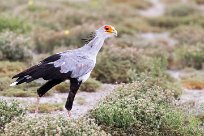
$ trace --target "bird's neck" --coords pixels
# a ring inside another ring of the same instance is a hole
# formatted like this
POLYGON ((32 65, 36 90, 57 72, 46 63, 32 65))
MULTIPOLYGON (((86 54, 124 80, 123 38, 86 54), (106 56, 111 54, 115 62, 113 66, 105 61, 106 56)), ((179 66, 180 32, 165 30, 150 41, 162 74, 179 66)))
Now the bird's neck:
POLYGON ((84 46, 85 49, 89 51, 87 52, 90 53, 92 55, 97 56, 97 55, 104 43, 105 39, 104 37, 95 36, 91 41, 84 46))

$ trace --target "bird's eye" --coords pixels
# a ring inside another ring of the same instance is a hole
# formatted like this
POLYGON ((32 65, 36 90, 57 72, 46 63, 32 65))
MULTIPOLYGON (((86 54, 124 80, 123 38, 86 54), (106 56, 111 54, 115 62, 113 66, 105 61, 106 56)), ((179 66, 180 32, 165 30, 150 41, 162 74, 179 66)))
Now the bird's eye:
POLYGON ((109 26, 105 26, 104 28, 105 30, 109 30, 109 26))

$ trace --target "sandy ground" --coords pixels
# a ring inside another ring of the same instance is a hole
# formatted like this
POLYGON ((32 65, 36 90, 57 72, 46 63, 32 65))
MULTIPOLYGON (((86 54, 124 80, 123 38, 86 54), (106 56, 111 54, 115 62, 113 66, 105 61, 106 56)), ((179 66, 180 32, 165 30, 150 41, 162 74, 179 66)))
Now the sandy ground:
MULTIPOLYGON (((183 105, 191 105, 189 110, 194 110, 197 114, 202 113, 204 112, 204 109, 202 108, 204 105, 204 90, 190 89, 182 88, 182 94, 179 99, 178 104, 183 105)), ((180 79, 180 75, 182 75, 182 71, 178 71, 168 70, 167 72, 173 77, 179 81, 180 79)))
MULTIPOLYGON (((71 112, 72 116, 70 117, 74 118, 78 118, 87 114, 89 110, 93 109, 98 103, 112 92, 116 86, 114 85, 108 84, 104 84, 98 91, 94 92, 78 92, 75 99, 73 106, 73 108, 71 112)), ((54 103, 65 104, 68 94, 66 93, 56 93, 52 96, 47 97, 43 97, 40 99, 40 103, 54 103)), ((21 102, 22 103, 26 106, 32 105, 35 104, 36 100, 36 98, 32 97, 8 97, 0 96, 0 99, 8 100, 8 101, 12 100, 16 100, 21 102)), ((51 113, 54 114, 62 114, 66 116, 67 116, 67 113, 65 108, 64 107, 64 111, 58 111, 51 113)))
POLYGON ((146 10, 143 10, 139 11, 139 14, 142 16, 151 18, 152 17, 157 17, 163 15, 165 10, 165 5, 159 0, 151 0, 153 6, 150 8, 146 10))
POLYGON ((161 46, 159 45, 164 46, 162 45, 170 46, 174 46, 177 42, 175 39, 171 38, 168 32, 158 33, 154 33, 151 32, 147 33, 142 33, 140 34, 141 38, 145 39, 144 41, 148 43, 146 44, 151 43, 151 45, 157 45, 161 46))

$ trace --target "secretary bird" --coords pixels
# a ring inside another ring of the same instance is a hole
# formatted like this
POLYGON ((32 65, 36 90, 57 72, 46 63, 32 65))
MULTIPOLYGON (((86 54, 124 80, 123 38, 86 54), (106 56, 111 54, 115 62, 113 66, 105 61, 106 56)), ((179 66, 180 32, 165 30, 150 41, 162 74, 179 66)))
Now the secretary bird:
POLYGON ((80 48, 72 50, 69 50, 55 54, 43 60, 38 64, 33 66, 18 74, 14 76, 13 77, 13 78, 17 78, 15 82, 14 82, 9 86, 14 86, 23 83, 28 83, 37 79, 42 78, 47 81, 45 84, 40 87, 37 91, 38 97, 37 95, 37 100, 35 112, 37 113, 40 99, 46 92, 56 85, 66 80, 70 80, 70 89, 67 100, 65 106, 68 112, 68 116, 71 116, 71 111, 74 99, 77 92, 81 84, 82 83, 86 81, 89 77, 96 63, 96 58, 99 51, 103 45, 105 40, 106 39, 110 37, 117 36, 117 32, 114 27, 109 25, 105 25, 96 30, 94 34, 88 39, 86 39, 86 42, 84 46, 80 48))

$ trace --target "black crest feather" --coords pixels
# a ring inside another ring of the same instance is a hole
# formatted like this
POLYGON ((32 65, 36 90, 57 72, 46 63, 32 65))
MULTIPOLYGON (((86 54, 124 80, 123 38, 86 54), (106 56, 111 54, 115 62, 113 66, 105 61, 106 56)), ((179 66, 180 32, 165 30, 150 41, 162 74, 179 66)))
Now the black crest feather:
POLYGON ((91 32, 87 38, 83 38, 82 41, 85 43, 83 44, 87 44, 93 39, 95 39, 93 38, 97 35, 95 34, 97 33, 93 32, 92 33, 91 32))

